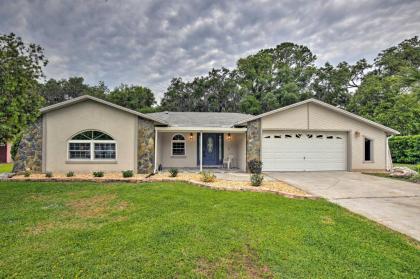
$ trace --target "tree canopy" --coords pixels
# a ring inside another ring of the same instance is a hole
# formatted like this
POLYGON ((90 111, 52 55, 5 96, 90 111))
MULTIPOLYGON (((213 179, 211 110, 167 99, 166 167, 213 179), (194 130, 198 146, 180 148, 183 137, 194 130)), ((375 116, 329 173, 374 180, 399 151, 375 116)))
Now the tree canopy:
POLYGON ((117 87, 106 96, 106 99, 114 103, 125 107, 134 110, 141 112, 149 112, 153 111, 152 106, 156 104, 156 101, 153 92, 148 88, 140 86, 128 85, 122 84, 118 87, 117 87))
POLYGON ((43 69, 48 62, 44 55, 42 47, 35 44, 27 44, 23 42, 21 38, 12 33, 7 35, 0 35, 0 133, 0 142, 8 142, 14 139, 24 128, 38 117, 39 113, 39 109, 43 101, 37 90, 38 85, 37 80, 43 76, 43 69))

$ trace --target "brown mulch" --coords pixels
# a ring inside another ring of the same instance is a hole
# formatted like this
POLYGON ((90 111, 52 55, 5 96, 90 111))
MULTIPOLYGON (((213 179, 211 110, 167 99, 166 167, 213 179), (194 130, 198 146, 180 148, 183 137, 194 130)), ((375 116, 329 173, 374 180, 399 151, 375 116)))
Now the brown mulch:
POLYGON ((81 181, 104 182, 130 182, 134 183, 168 181, 179 181, 186 182, 208 188, 220 190, 237 191, 268 192, 281 195, 292 198, 317 198, 295 187, 280 181, 264 181, 260 187, 255 187, 251 185, 250 181, 235 181, 218 179, 216 178, 214 182, 205 182, 201 181, 201 175, 197 173, 180 172, 176 177, 170 177, 169 172, 162 172, 157 174, 153 175, 148 178, 143 174, 135 174, 134 177, 128 178, 123 178, 121 173, 105 173, 104 176, 99 178, 95 177, 91 174, 76 173, 74 177, 68 177, 64 174, 54 173, 52 178, 48 178, 43 174, 35 173, 30 175, 30 177, 24 177, 24 175, 17 175, 9 179, 11 180, 20 181, 40 181, 63 182, 81 181))

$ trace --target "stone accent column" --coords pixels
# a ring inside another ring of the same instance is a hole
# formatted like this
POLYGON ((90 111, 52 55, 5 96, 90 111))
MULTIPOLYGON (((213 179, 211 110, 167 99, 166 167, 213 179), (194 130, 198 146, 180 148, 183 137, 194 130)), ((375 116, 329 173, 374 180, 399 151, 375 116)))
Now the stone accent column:
POLYGON ((254 159, 259 160, 261 160, 261 121, 262 120, 258 119, 257 120, 251 121, 247 123, 247 137, 246 152, 246 156, 247 170, 249 171, 248 167, 248 163, 249 161, 254 159))
POLYGON ((140 118, 138 120, 138 140, 137 149, 138 149, 137 153, 138 159, 137 158, 138 164, 138 170, 137 168, 138 173, 152 173, 154 170, 155 138, 154 137, 155 133, 155 129, 154 124, 152 121, 140 118))
POLYGON ((40 117, 36 122, 29 126, 24 133, 19 145, 18 149, 14 163, 13 172, 19 172, 24 171, 28 169, 34 172, 42 172, 42 138, 43 134, 42 117, 40 117))

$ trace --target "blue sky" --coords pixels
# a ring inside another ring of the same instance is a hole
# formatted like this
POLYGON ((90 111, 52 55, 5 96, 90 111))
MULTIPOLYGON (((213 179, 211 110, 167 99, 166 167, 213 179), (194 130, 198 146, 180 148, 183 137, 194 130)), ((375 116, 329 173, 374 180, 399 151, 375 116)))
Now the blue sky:
POLYGON ((173 77, 182 77, 188 80, 195 76, 206 74, 213 67, 234 67, 238 58, 254 53, 263 48, 273 47, 282 42, 289 41, 308 46, 318 58, 317 65, 328 61, 335 64, 341 61, 355 62, 361 58, 373 59, 379 51, 420 33, 420 1, 351 1, 302 1, 298 0, 286 1, 279 0, 251 1, 232 0, 228 1, 177 1, 79 0, 66 1, 50 0, 29 1, 17 0, 12 1, 0 0, 0 33, 14 32, 28 42, 34 42, 42 45, 50 62, 45 71, 48 78, 67 78, 71 76, 83 76, 88 83, 95 84, 102 79, 111 88, 121 83, 138 84, 150 87, 159 99, 173 77))

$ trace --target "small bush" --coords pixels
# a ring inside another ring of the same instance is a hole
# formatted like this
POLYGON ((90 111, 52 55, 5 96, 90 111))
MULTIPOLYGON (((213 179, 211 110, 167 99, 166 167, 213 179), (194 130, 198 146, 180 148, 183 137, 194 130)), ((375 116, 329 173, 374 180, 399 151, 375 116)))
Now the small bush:
POLYGON ((257 186, 255 187, 261 186, 261 185, 263 181, 263 177, 264 179, 263 175, 256 173, 255 173, 251 175, 251 185, 253 186, 257 186))
POLYGON ((104 176, 104 172, 102 171, 95 171, 94 173, 93 171, 93 176, 96 177, 103 177, 104 176))
POLYGON ((177 168, 171 168, 169 169, 170 177, 175 177, 177 176, 179 171, 178 170, 177 168))
POLYGON ((29 170, 26 170, 24 173, 24 177, 30 177, 31 173, 29 170))
POLYGON ((67 177, 71 177, 75 176, 75 173, 73 171, 69 171, 66 175, 67 177))
POLYGON ((45 177, 49 178, 53 177, 53 173, 51 172, 46 172, 45 175, 45 177))
POLYGON ((125 178, 133 177, 134 173, 133 174, 133 170, 126 170, 122 171, 122 176, 125 178))
POLYGON ((202 172, 201 173, 201 180, 204 182, 214 182, 216 179, 216 177, 214 173, 209 171, 204 171, 202 172))
POLYGON ((248 162, 249 169, 251 173, 256 174, 261 174, 262 170, 262 167, 263 163, 259 160, 253 159, 248 162))

